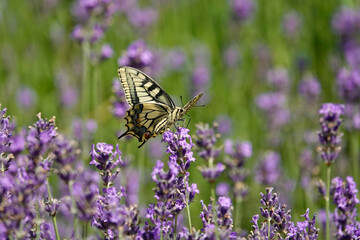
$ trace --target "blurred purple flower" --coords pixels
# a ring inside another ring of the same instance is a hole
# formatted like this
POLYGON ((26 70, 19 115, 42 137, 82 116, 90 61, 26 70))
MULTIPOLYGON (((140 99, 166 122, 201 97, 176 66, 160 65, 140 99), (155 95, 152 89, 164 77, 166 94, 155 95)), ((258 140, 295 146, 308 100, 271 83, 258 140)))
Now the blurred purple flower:
POLYGON ((203 225, 203 229, 198 239, 216 239, 216 231, 219 235, 219 239, 237 239, 237 233, 232 231, 233 225, 232 215, 233 207, 230 198, 224 196, 219 198, 215 207, 215 212, 217 216, 217 224, 215 224, 215 219, 213 215, 212 206, 210 203, 207 207, 202 200, 200 202, 202 206, 202 210, 200 216, 203 225), (218 229, 215 228, 218 227, 218 229))
POLYGON ((161 140, 160 140, 156 138, 149 142, 148 147, 150 155, 153 159, 162 159, 163 155, 164 157, 165 149, 166 149, 164 145, 161 140))
POLYGON ((126 201, 127 205, 134 205, 139 203, 139 198, 138 200, 139 195, 139 191, 140 185, 139 180, 140 178, 139 173, 140 175, 139 171, 133 170, 129 171, 128 169, 126 176, 126 201))
POLYGON ((37 101, 37 96, 36 92, 32 89, 28 87, 20 87, 17 91, 16 96, 18 105, 22 108, 31 108, 37 101))
POLYGON ((97 174, 93 171, 83 170, 78 176, 75 182, 72 187, 71 191, 75 202, 77 215, 81 221, 88 221, 92 220, 96 213, 96 208, 97 200, 99 196, 99 191, 98 187, 99 179, 97 174))
POLYGON ((326 103, 321 106, 319 113, 321 116, 319 122, 320 122, 321 130, 318 134, 320 146, 319 147, 319 151, 322 158, 327 165, 331 165, 331 164, 337 157, 342 147, 340 146, 342 134, 338 134, 338 129, 342 122, 341 115, 345 114, 344 113, 344 105, 330 103, 326 103))
POLYGON ((75 18, 77 24, 74 29, 72 35, 73 38, 81 42, 85 40, 86 41, 90 41, 94 43, 104 36, 104 31, 110 26, 111 20, 113 16, 117 10, 115 6, 115 0, 97 1, 99 0, 77 0, 72 7, 72 12, 75 18), (96 21, 92 20, 96 19, 96 21))
POLYGON ((265 154, 265 155, 258 165, 255 170, 255 180, 260 183, 264 185, 270 185, 270 186, 276 183, 279 179, 281 175, 280 168, 280 155, 277 153, 272 151, 265 154))
POLYGON ((251 18, 253 16, 255 9, 255 4, 253 0, 230 0, 230 4, 233 12, 234 12, 236 18, 237 18, 242 21, 244 21, 251 18))
POLYGON ((138 211, 137 207, 133 206, 128 207, 120 203, 123 196, 124 198, 123 187, 120 192, 117 192, 116 189, 111 187, 112 188, 103 188, 103 195, 99 196, 99 198, 96 204, 96 212, 93 219, 91 224, 101 230, 102 230, 104 235, 106 239, 118 239, 123 237, 128 238, 134 239, 139 229, 138 215, 138 211))
POLYGON ((232 129, 232 120, 229 116, 225 115, 221 115, 216 118, 215 122, 217 122, 218 126, 217 131, 218 129, 219 134, 224 135, 231 133, 232 129))
POLYGON ((300 28, 302 23, 300 15, 295 11, 289 11, 291 12, 287 12, 284 16, 282 25, 285 36, 289 38, 293 38, 297 36, 299 33, 300 28))
POLYGON ((360 223, 356 221, 357 214, 357 210, 356 205, 360 202, 356 195, 357 195, 358 191, 356 187, 356 184, 352 177, 347 177, 345 182, 339 177, 337 177, 332 180, 332 184, 330 189, 331 195, 336 206, 335 211, 333 216, 337 231, 336 235, 337 239, 352 239, 360 236, 360 223))
POLYGON ((290 84, 290 80, 288 72, 286 68, 278 67, 276 68, 274 68, 267 71, 267 81, 279 91, 284 91, 288 90, 290 84))
MULTIPOLYGON (((358 69, 360 66, 360 47, 359 45, 355 43, 356 44, 349 44, 345 46, 344 52, 346 61, 352 69, 358 69)), ((360 14, 359 17, 360 19, 360 14)))
POLYGON ((347 37, 352 35, 360 29, 360 17, 359 12, 358 10, 346 7, 343 7, 333 16, 332 23, 334 29, 336 33, 344 37, 347 37))
POLYGON ((141 70, 150 75, 155 75, 155 70, 156 70, 155 66, 158 59, 156 59, 155 55, 146 45, 145 41, 143 40, 137 40, 135 41, 129 45, 125 53, 119 58, 118 57, 118 62, 119 66, 130 66, 141 70))
POLYGON ((198 168, 200 171, 204 179, 208 181, 210 183, 214 183, 215 181, 225 169, 225 165, 221 163, 218 163, 214 166, 208 166, 210 167, 205 166, 201 166, 198 168))
POLYGON ((104 59, 108 59, 112 57, 114 53, 112 47, 108 44, 104 44, 101 49, 101 59, 106 60, 104 59))
POLYGON ((228 174, 230 179, 231 179, 233 190, 234 195, 236 199, 243 198, 248 194, 248 187, 245 183, 245 181, 249 175, 249 173, 244 167, 246 159, 252 156, 252 145, 250 142, 246 141, 233 143, 231 140, 225 140, 225 153, 229 155, 225 159, 225 164, 229 170, 228 174))
POLYGON ((233 44, 231 45, 229 45, 223 52, 223 58, 225 63, 227 67, 232 68, 237 67, 241 59, 240 58, 239 50, 237 45, 233 44))
POLYGON ((229 184, 225 182, 220 182, 222 183, 217 184, 216 189, 216 194, 220 196, 227 196, 229 194, 229 190, 230 188, 229 184))
POLYGON ((93 138, 93 135, 97 129, 97 123, 95 120, 91 119, 89 119, 85 122, 78 118, 75 118, 72 122, 72 130, 76 140, 80 141, 86 138, 91 139, 93 138))
POLYGON ((216 147, 215 145, 217 142, 217 138, 221 137, 217 133, 218 124, 214 122, 212 127, 209 126, 209 124, 203 124, 201 123, 196 125, 197 130, 196 133, 195 140, 196 138, 196 144, 198 148, 198 152, 199 156, 208 162, 210 159, 214 159, 218 157, 220 152, 220 148, 216 147))
POLYGON ((51 225, 47 223, 41 223, 40 226, 40 240, 54 240, 55 238, 51 230, 51 225))
POLYGON ((185 63, 186 59, 186 55, 183 49, 179 48, 174 48, 167 53, 165 57, 165 64, 172 70, 181 70, 183 67, 185 63))
POLYGON ((272 93, 266 93, 258 95, 256 99, 256 103, 257 105, 260 109, 268 112, 274 110, 272 109, 277 109, 281 108, 285 105, 286 101, 286 97, 283 93, 279 92, 274 92, 272 93))
POLYGON ((76 177, 78 173, 77 172, 73 165, 79 157, 80 155, 80 149, 78 149, 75 141, 71 141, 67 139, 62 135, 58 135, 55 141, 53 153, 54 153, 55 157, 54 161, 59 165, 56 169, 55 173, 67 184, 71 181, 75 180, 76 177))
POLYGON ((129 108, 129 105, 126 100, 124 90, 122 89, 120 81, 117 78, 113 80, 112 91, 114 94, 116 99, 112 100, 113 109, 112 107, 112 112, 115 117, 123 119, 122 118, 126 116, 126 112, 129 108))
POLYGON ((312 76, 308 76, 304 78, 303 78, 300 83, 299 86, 299 91, 301 95, 306 101, 313 102, 318 98, 321 92, 321 88, 320 84, 318 80, 312 76))
POLYGON ((356 70, 351 70, 343 68, 339 71, 337 78, 337 80, 338 90, 340 95, 345 101, 353 103, 354 102, 359 102, 360 100, 360 72, 356 70))
POLYGON ((147 27, 155 22, 157 18, 157 12, 155 9, 148 7, 141 9, 137 7, 128 10, 127 15, 128 18, 130 23, 135 27, 139 28, 143 28, 147 27))
POLYGON ((69 86, 63 89, 61 89, 61 100, 62 104, 66 107, 72 107, 77 104, 78 98, 78 93, 77 89, 74 88, 69 86))

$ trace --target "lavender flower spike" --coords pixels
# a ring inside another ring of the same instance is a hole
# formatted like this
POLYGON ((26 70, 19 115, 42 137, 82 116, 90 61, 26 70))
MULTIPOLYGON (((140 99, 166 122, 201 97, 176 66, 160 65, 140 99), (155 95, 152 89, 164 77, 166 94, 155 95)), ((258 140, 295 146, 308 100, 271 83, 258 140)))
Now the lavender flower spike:
POLYGON ((342 134, 338 134, 338 129, 342 122, 341 115, 344 114, 344 105, 330 103, 326 103, 321 106, 319 113, 321 116, 319 122, 320 122, 321 130, 318 134, 320 144, 319 149, 322 158, 327 165, 330 166, 332 162, 336 159, 342 147, 340 146, 342 134))
POLYGON ((91 149, 90 155, 92 159, 90 163, 88 164, 93 165, 95 165, 101 172, 102 179, 104 184, 104 186, 108 187, 112 185, 112 184, 119 172, 118 168, 115 173, 112 173, 112 170, 122 163, 121 154, 122 154, 117 143, 115 151, 113 151, 113 146, 109 144, 103 143, 96 143, 96 149, 94 144, 92 147, 92 151, 91 149))

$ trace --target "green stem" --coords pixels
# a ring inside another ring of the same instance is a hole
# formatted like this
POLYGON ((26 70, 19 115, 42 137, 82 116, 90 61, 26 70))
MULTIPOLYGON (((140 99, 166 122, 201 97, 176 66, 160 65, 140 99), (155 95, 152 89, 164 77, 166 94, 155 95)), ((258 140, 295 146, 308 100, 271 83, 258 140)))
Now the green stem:
POLYGON ((215 192, 215 184, 213 183, 211 183, 211 194, 212 202, 211 200, 212 204, 212 212, 215 224, 215 231, 216 239, 218 240, 220 239, 218 229, 218 220, 215 208, 215 203, 216 199, 215 192))
MULTIPOLYGON (((56 238, 56 240, 60 240, 59 232, 58 231, 56 218, 56 214, 55 214, 52 216, 52 220, 55 232, 56 238)), ((46 183, 48 195, 49 202, 52 202, 52 197, 50 188, 48 180, 48 176, 46 179, 46 183)))
POLYGON ((88 226, 88 221, 84 222, 83 223, 83 233, 82 236, 83 234, 83 239, 86 239, 87 238, 88 226))
POLYGON ((161 220, 161 226, 160 239, 161 240, 163 239, 163 220, 161 220))
POLYGON ((89 111, 89 90, 88 92, 89 86, 89 64, 90 48, 90 44, 88 40, 84 40, 82 44, 83 57, 82 82, 81 87, 82 93, 81 100, 82 98, 81 105, 82 114, 82 119, 85 119, 89 111))
POLYGON ((355 133, 351 134, 351 160, 353 167, 353 175, 356 183, 357 181, 357 184, 360 179, 359 178, 359 173, 358 175, 359 167, 359 134, 354 132, 355 133))
POLYGON ((241 197, 237 197, 236 200, 236 204, 235 221, 235 229, 237 229, 237 232, 240 232, 241 228, 241 213, 242 203, 242 199, 241 197))
POLYGON ((177 228, 177 219, 178 215, 176 215, 175 218, 174 229, 173 240, 177 239, 176 238, 177 228))
POLYGON ((190 234, 192 234, 192 225, 191 218, 190 209, 188 204, 188 200, 186 199, 187 214, 188 218, 189 228, 190 234))
POLYGON ((269 216, 267 220, 268 224, 268 239, 270 239, 270 235, 271 233, 270 229, 271 225, 271 217, 269 216))
MULTIPOLYGON (((93 109, 95 109, 99 105, 101 97, 100 95, 101 91, 101 87, 100 74, 99 67, 96 67, 94 70, 94 74, 93 93, 93 109)), ((100 137, 101 139, 102 129, 102 124, 99 124, 98 129, 96 132, 96 136, 100 137)), ((102 123, 103 120, 102 119, 103 113, 102 115, 101 113, 97 115, 97 122, 102 123)), ((101 111, 103 110, 101 109, 100 109, 101 111)))
POLYGON ((326 240, 330 240, 330 221, 329 217, 330 211, 330 183, 331 171, 331 167, 329 164, 327 167, 327 171, 326 188, 326 195, 325 199, 326 209, 326 240))

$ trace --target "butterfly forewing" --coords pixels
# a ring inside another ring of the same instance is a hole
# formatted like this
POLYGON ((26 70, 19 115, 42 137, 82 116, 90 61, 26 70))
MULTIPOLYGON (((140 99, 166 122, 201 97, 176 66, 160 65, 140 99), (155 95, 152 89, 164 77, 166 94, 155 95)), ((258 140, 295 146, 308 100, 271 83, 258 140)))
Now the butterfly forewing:
POLYGON ((175 106, 172 100, 166 92, 152 79, 144 73, 134 68, 128 67, 121 67, 118 69, 118 73, 123 89, 124 89, 126 98, 130 106, 134 105, 138 103, 158 103, 168 105, 172 110, 175 106))

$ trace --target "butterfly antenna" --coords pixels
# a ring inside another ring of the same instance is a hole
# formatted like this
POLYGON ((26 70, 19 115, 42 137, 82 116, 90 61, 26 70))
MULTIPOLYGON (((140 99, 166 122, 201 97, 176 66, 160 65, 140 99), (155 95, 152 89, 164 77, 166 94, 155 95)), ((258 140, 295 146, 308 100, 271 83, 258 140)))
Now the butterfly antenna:
POLYGON ((182 106, 183 107, 184 106, 182 96, 180 94, 180 98, 182 106))

